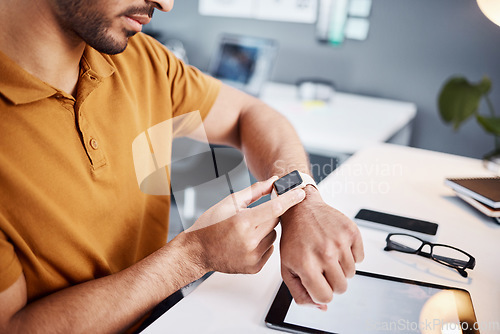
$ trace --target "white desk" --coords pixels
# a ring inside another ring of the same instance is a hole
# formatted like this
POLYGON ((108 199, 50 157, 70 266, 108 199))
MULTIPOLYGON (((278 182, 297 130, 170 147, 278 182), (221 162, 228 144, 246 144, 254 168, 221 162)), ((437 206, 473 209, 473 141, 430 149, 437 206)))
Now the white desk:
POLYGON ((267 83, 258 97, 286 116, 295 128, 308 152, 328 156, 335 156, 339 154, 352 154, 367 146, 388 141, 408 146, 411 133, 411 122, 416 114, 416 104, 410 103, 336 92, 331 102, 323 107, 315 108, 305 108, 298 98, 296 86, 292 85, 273 83, 267 83))
MULTIPOLYGON (((470 278, 463 278, 455 271, 422 257, 383 250, 387 233, 361 227, 365 249, 365 260, 357 268, 361 270, 463 288, 470 292, 478 321, 482 324, 496 323, 498 329, 482 330, 481 334, 500 333, 500 268, 498 259, 500 247, 500 226, 482 216, 455 197, 452 191, 443 185, 443 178, 448 177, 491 175, 481 165, 479 160, 466 158, 394 145, 384 144, 361 151, 355 154, 322 182, 319 187, 325 200, 352 218, 361 207, 375 209, 432 221, 439 224, 437 242, 449 244, 465 250, 477 258, 475 270, 468 270, 470 278)), ((279 269, 279 257, 276 246, 273 256, 258 275, 230 275, 215 273, 194 291, 161 317, 147 329, 144 333, 278 333, 265 326, 264 319, 281 281, 279 269)))

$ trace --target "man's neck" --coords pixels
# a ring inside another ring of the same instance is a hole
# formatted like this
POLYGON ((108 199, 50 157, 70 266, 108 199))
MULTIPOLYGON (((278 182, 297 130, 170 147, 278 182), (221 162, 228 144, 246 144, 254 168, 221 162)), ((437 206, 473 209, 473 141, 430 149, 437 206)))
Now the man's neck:
POLYGON ((46 1, 34 1, 29 4, 25 1, 13 0, 2 0, 0 4, 0 50, 28 72, 56 88, 71 94, 75 95, 79 74, 79 64, 86 44, 75 37, 71 38, 68 33, 62 29, 46 1))

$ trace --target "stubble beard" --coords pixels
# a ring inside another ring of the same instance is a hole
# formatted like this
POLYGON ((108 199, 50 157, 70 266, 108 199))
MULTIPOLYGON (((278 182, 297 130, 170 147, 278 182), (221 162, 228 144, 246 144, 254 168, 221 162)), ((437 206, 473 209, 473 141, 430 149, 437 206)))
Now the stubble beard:
POLYGON ((127 46, 129 38, 135 35, 137 32, 124 29, 122 30, 123 37, 119 41, 111 34, 112 20, 108 18, 98 10, 92 8, 92 1, 64 0, 56 0, 57 9, 59 13, 59 21, 62 27, 73 34, 76 38, 80 39, 98 51, 102 53, 113 55, 123 52, 127 46))

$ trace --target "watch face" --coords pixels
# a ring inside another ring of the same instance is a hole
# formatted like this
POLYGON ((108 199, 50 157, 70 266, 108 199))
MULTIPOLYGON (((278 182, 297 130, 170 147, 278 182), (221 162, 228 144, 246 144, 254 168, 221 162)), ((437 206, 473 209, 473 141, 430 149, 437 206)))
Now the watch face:
POLYGON ((274 186, 277 194, 281 195, 294 188, 300 185, 303 181, 298 171, 296 170, 286 175, 274 182, 274 186))

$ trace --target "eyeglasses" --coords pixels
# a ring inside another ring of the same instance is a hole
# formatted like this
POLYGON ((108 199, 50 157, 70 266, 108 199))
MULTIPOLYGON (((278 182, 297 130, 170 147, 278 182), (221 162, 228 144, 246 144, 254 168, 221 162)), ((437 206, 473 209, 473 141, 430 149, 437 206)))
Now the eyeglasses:
POLYGON ((393 250, 406 253, 415 254, 428 258, 430 258, 439 263, 455 269, 459 272, 462 277, 467 277, 468 275, 465 269, 473 269, 475 265, 475 258, 469 254, 457 248, 448 245, 440 244, 434 244, 411 235, 399 233, 392 233, 387 236, 385 251, 389 251, 393 250), (425 245, 429 245, 430 249, 429 253, 422 251, 422 250, 425 245))

